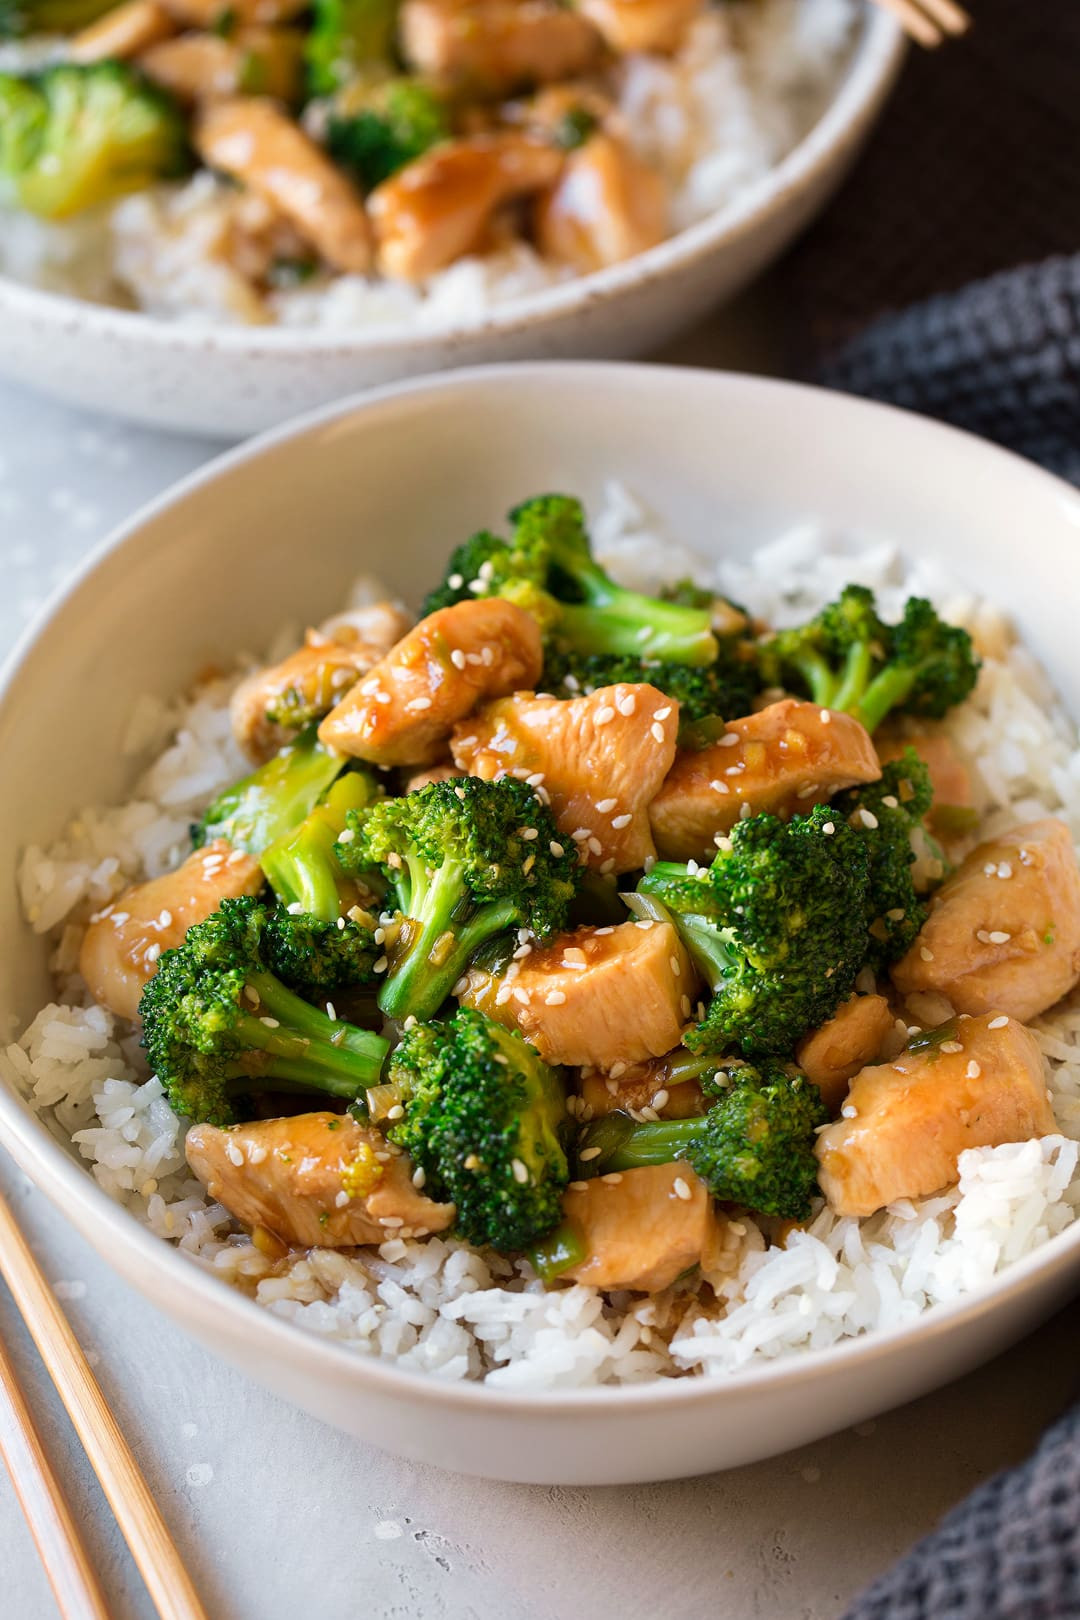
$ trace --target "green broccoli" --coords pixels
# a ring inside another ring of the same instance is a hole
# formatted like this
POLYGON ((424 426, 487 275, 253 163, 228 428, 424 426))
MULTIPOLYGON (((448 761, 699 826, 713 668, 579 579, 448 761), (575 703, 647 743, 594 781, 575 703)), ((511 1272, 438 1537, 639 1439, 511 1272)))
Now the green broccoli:
POLYGON ((328 96, 358 77, 387 68, 393 57, 398 10, 397 0, 314 0, 313 18, 305 49, 310 94, 314 96, 328 96))
POLYGON ((685 1159, 717 1198, 766 1215, 801 1221, 808 1218, 816 1189, 815 1129, 829 1119, 817 1088, 800 1072, 790 1073, 777 1063, 755 1068, 748 1065, 737 1068, 704 1116, 675 1121, 637 1122, 627 1113, 613 1112, 584 1127, 577 1144, 578 1174, 584 1178, 685 1159))
POLYGON ((112 8, 117 0, 0 0, 0 39, 12 39, 34 34, 59 35, 75 33, 87 27, 112 8))
POLYGON ((123 63, 107 61, 86 65, 59 63, 29 75, 0 74, 0 198, 43 218, 59 220, 185 172, 189 164, 183 118, 172 100, 123 63))
POLYGON ((337 840, 347 831, 347 811, 361 809, 383 797, 383 790, 372 772, 362 768, 345 771, 330 787, 323 798, 299 825, 289 829, 260 853, 260 863, 273 890, 283 905, 300 911, 323 922, 335 924, 356 902, 355 884, 347 878, 333 850, 337 840))
POLYGON ((198 848, 216 838, 225 838, 232 846, 259 857, 270 845, 298 826, 344 769, 347 760, 326 748, 318 741, 317 726, 312 724, 255 771, 218 795, 191 830, 192 844, 198 848))
MULTIPOLYGON (((755 662, 743 657, 737 644, 727 638, 718 638, 719 653, 710 665, 691 665, 644 660, 632 656, 576 655, 572 652, 548 650, 540 683, 543 690, 565 699, 618 683, 650 683, 680 705, 680 746, 702 746, 705 736, 701 723, 713 717, 737 718, 750 713, 761 683, 755 662)), ((722 735, 726 726, 718 726, 716 735, 722 735)))
POLYGON ((461 1008, 443 1024, 417 1024, 406 1031, 388 1066, 388 1079, 399 1094, 405 1116, 387 1132, 424 1172, 427 1195, 456 1204, 456 1231, 464 1240, 504 1251, 520 1250, 558 1223, 569 1169, 561 1137, 566 1121, 564 1088, 560 1075, 517 1035, 471 1009, 461 1008))
POLYGON ((928 768, 911 747, 900 758, 885 765, 878 780, 838 794, 832 802, 836 813, 844 818, 867 848, 869 859, 869 882, 867 890, 868 963, 878 972, 906 953, 921 929, 928 910, 916 892, 913 870, 916 857, 912 839, 923 831, 922 824, 933 798, 928 768))
POLYGON ((373 865, 381 869, 394 892, 401 921, 387 936, 388 973, 378 1003, 389 1016, 432 1017, 480 948, 510 928, 526 928, 542 938, 563 927, 580 873, 576 852, 560 843, 551 814, 531 787, 511 777, 492 782, 469 777, 431 784, 402 798, 389 799, 347 815, 349 840, 338 841, 334 852, 346 874, 362 874, 373 865))
POLYGON ((664 602, 617 585, 592 556, 581 503, 572 497, 546 494, 523 503, 509 513, 514 529, 510 543, 485 533, 475 535, 452 555, 444 583, 424 604, 425 613, 471 596, 504 596, 535 613, 556 652, 654 659, 669 663, 708 665, 716 660, 719 650, 708 609, 664 602))
POLYGON ((428 85, 414 78, 402 77, 377 84, 366 91, 363 103, 355 106, 356 96, 346 98, 345 107, 335 111, 329 119, 326 143, 332 157, 355 176, 364 192, 370 191, 449 135, 450 129, 443 102, 428 85))
POLYGON ((713 994, 704 1020, 685 1035, 690 1050, 721 1056, 735 1046, 748 1054, 788 1055, 801 1035, 825 1021, 850 994, 869 950, 866 921, 869 853, 865 842, 828 805, 785 823, 766 813, 737 823, 709 868, 658 862, 638 884, 638 894, 665 907, 713 994))
MULTIPOLYGON (((234 1121, 236 1099, 276 1085, 310 1089, 353 1102, 377 1081, 389 1043, 383 1038, 328 1016, 285 985, 272 966, 284 956, 286 966, 297 963, 297 939, 275 931, 275 914, 254 899, 225 900, 216 914, 189 929, 182 945, 163 954, 141 997, 142 1044, 172 1106, 183 1115, 221 1125, 234 1121)), ((356 961, 342 961, 342 971, 352 972, 356 961)))
MULTIPOLYGON (((342 916, 330 922, 303 911, 267 906, 265 922, 254 929, 268 968, 291 989, 315 997, 331 995, 339 990, 372 984, 376 980, 375 965, 383 953, 381 945, 375 944, 373 928, 364 922, 342 916)), ((255 908, 256 901, 243 902, 255 908)))
POLYGON ((872 732, 890 711, 939 719, 971 693, 980 667, 967 632, 943 621, 925 598, 908 598, 900 624, 888 625, 880 618, 873 593, 863 586, 848 585, 841 596, 804 625, 780 631, 760 647, 761 670, 766 684, 789 685, 806 692, 816 704, 850 713, 872 732))

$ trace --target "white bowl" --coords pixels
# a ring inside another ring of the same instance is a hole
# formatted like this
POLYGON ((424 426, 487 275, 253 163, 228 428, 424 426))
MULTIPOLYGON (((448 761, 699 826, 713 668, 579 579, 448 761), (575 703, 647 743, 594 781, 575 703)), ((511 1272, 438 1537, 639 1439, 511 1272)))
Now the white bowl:
POLYGON ((730 207, 624 264, 497 307, 482 322, 429 332, 401 325, 348 332, 177 323, 45 292, 0 276, 0 372, 76 404, 177 430, 236 439, 348 394, 408 376, 494 361, 561 357, 613 358, 647 353, 743 287, 804 228, 845 176, 880 110, 904 58, 904 38, 892 18, 871 4, 844 82, 816 127, 774 170, 730 207))
MULTIPOLYGON (((43 948, 21 919, 11 876, 18 849, 53 837, 82 803, 123 800, 131 789, 119 744, 137 692, 172 695, 230 648, 262 645, 282 620, 324 614, 356 572, 371 568, 414 599, 440 570, 448 542, 494 520, 527 491, 561 486, 597 503, 606 477, 622 476, 676 534, 701 550, 742 552, 806 517, 869 540, 893 539, 914 554, 931 553, 1010 610, 1075 714, 1080 710, 1075 604, 1080 598, 1080 494, 1025 463, 971 438, 911 416, 825 392, 731 375, 632 366, 564 364, 491 368, 383 390, 234 452, 147 509, 98 551, 22 642, 0 683, 0 848, 8 876, 0 893, 0 930, 8 961, 0 996, 0 1029, 25 1025, 50 995, 43 948)), ((912 1325, 717 1380, 688 1379, 627 1388, 528 1396, 428 1379, 371 1361, 277 1320, 167 1247, 111 1201, 18 1098, 0 1088, 0 1140, 102 1255, 154 1303, 205 1344, 323 1419, 417 1460, 513 1480, 574 1484, 643 1481, 741 1464, 794 1446, 906 1400, 968 1370, 1029 1330, 1065 1299, 1080 1277, 1080 1223, 973 1296, 929 1312, 912 1325)))

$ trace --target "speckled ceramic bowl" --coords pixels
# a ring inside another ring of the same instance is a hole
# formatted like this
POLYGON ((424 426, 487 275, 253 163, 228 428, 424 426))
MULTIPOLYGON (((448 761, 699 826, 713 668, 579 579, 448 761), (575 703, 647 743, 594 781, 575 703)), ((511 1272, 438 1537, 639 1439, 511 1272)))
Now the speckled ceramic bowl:
POLYGON ((480 323, 430 332, 399 326, 349 333, 291 329, 182 325, 34 289, 0 276, 0 372, 84 406, 173 429, 233 438, 264 429, 303 411, 355 391, 398 379, 482 362, 561 357, 615 358, 646 353, 744 286, 803 229, 844 177, 880 110, 903 59, 904 41, 892 18, 871 5, 850 66, 832 103, 814 129, 766 178, 728 208, 624 264, 500 306, 480 323))
MULTIPOLYGON (((811 517, 827 530, 932 556, 1007 608, 1074 714, 1080 713, 1075 604, 1080 598, 1080 495, 1032 466, 961 433, 877 405, 793 385, 686 369, 567 364, 490 368, 386 389, 237 450, 158 500, 103 546, 30 631, 0 677, 0 863, 1 1033, 26 1026, 51 994, 44 946, 22 919, 13 880, 18 850, 50 841, 84 802, 121 802, 131 793, 130 769, 120 748, 137 691, 171 697, 227 648, 260 645, 281 621, 318 617, 357 571, 371 570, 411 597, 444 566, 447 537, 475 531, 531 489, 570 488, 596 506, 607 478, 622 477, 672 533, 698 548, 739 554, 811 517)), ((1065 1301, 1080 1279, 1080 1222, 973 1294, 895 1329, 747 1369, 735 1375, 536 1395, 441 1381, 365 1357, 272 1316, 162 1242, 112 1201, 19 1098, 0 1084, 0 1141, 91 1244, 148 1299, 204 1344, 328 1422, 417 1460, 504 1479, 563 1484, 616 1483, 686 1475, 760 1459, 871 1416, 962 1374, 1021 1336, 1065 1301)))

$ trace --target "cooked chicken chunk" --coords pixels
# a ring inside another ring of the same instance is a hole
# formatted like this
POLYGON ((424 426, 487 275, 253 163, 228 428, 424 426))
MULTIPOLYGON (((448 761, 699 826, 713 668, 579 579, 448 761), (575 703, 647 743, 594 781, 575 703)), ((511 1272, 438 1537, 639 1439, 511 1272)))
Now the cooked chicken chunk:
POLYGON ((349 180, 293 120, 272 101, 252 96, 212 102, 202 110, 193 135, 198 154, 210 168, 228 174, 271 203, 317 250, 329 266, 343 272, 363 272, 371 267, 370 233, 362 199, 349 180))
POLYGON ((825 1104, 833 1114, 839 1109, 848 1092, 848 1082, 857 1072, 880 1056, 884 1044, 895 1023, 887 999, 879 995, 853 995, 841 1005, 832 1018, 805 1037, 796 1049, 796 1062, 818 1088, 825 1104))
POLYGON ((865 1068, 854 1079, 840 1118, 818 1136, 819 1182, 831 1208, 840 1215, 867 1216, 898 1199, 923 1197, 957 1181, 959 1154, 968 1148, 1023 1141, 1053 1133, 1057 1128, 1047 1097, 1043 1060, 1033 1033, 1003 1014, 972 1018, 962 1017, 908 1046, 893 1063, 865 1068))
POLYGON ((79 967, 94 999, 122 1018, 135 1020, 142 989, 153 975, 161 952, 179 945, 189 927, 214 913, 222 900, 257 893, 265 881, 257 861, 241 851, 232 849, 224 840, 216 840, 191 854, 179 868, 158 878, 130 887, 92 919, 82 942, 79 967))
POLYGON ((70 41, 69 52, 71 59, 82 64, 108 60, 128 60, 175 34, 176 25, 169 11, 156 0, 126 0, 74 35, 70 41))
POLYGON ((590 137, 580 148, 570 154, 554 187, 538 199, 535 216, 538 247, 545 257, 571 266, 582 275, 624 261, 662 241, 668 233, 668 194, 663 178, 612 134, 602 133, 590 137))
POLYGON ((491 94, 512 92, 523 85, 550 82, 578 74, 592 64, 601 46, 596 30, 576 10, 551 0, 405 0, 400 13, 400 45, 406 61, 421 72, 465 89, 491 94))
MULTIPOLYGON (((580 1118, 588 1119, 618 1110, 637 1111, 648 1107, 660 1118, 676 1119, 696 1116, 704 1111, 704 1097, 697 1079, 673 1084, 668 1073, 669 1058, 663 1058, 630 1065, 617 1065, 614 1073, 596 1068, 584 1068, 581 1073, 579 1090, 581 1101, 580 1118)), ((680 1049, 677 1055, 685 1057, 685 1051, 680 1049)))
POLYGON ((303 37, 299 31, 255 26, 239 30, 228 38, 212 33, 190 33, 158 43, 141 53, 139 65, 146 76, 182 101, 192 102, 239 95, 256 77, 262 94, 284 102, 295 101, 301 88, 303 37))
POLYGON ((900 757, 907 747, 913 748, 928 767, 934 800, 926 823, 936 836, 947 839, 966 827, 957 827, 957 819, 962 823, 974 816, 971 774, 949 737, 945 733, 915 732, 908 735, 897 734, 875 735, 875 744, 879 759, 883 765, 900 757), (964 813, 958 819, 957 811, 964 813))
POLYGON ((721 1243, 721 1230, 710 1193, 691 1168, 681 1162, 641 1168, 577 1184, 564 1194, 564 1218, 580 1233, 588 1257, 562 1274, 565 1278, 607 1290, 660 1292, 693 1266, 700 1264, 706 1272, 713 1268, 721 1243))
POLYGON ((879 778, 879 762, 869 735, 857 721, 845 714, 821 709, 816 705, 785 698, 749 716, 730 721, 724 738, 698 752, 682 751, 649 810, 653 833, 661 858, 679 860, 712 858, 716 833, 726 832, 740 819, 745 804, 751 814, 767 812, 782 816, 806 811, 845 788, 879 778))
POLYGON ((607 43, 617 52, 671 52, 678 48, 689 25, 704 8, 705 0, 579 0, 579 9, 599 31, 607 43))
POLYGON ((655 853, 647 810, 674 761, 679 707, 651 685, 619 684, 567 701, 526 693, 497 702, 455 728, 451 747, 456 764, 468 773, 489 780, 508 774, 543 785, 561 835, 577 843, 588 864, 603 872, 623 873, 640 867, 655 853))
POLYGON ((309 9, 310 0, 233 0, 223 14, 222 0, 164 0, 167 8, 178 21, 187 27, 211 31, 220 25, 224 14, 235 25, 259 24, 273 25, 292 20, 309 9))
POLYGON ((453 726, 485 700, 534 685, 543 662, 540 630, 534 617, 514 604, 494 597, 461 601, 427 616, 329 713, 318 731, 324 745, 380 765, 425 766, 441 759, 453 726))
POLYGON ((1050 818, 1018 827, 975 848, 935 894, 927 920, 909 953, 893 967, 893 980, 904 995, 922 991, 940 991, 959 1012, 980 1013, 994 1008, 1026 1022, 1048 1009, 1070 991, 1080 978, 1080 874, 1068 827, 1050 818))
POLYGON ((316 630, 308 629, 305 645, 278 664, 258 670, 238 685, 231 702, 232 727, 238 742, 255 762, 267 759, 283 745, 294 730, 326 714, 410 630, 410 617, 390 601, 334 616, 316 630))
POLYGON ((615 1063, 634 1063, 665 1054, 678 1044, 691 1011, 691 999, 697 986, 693 968, 673 927, 667 923, 631 922, 599 929, 581 928, 538 947, 499 978, 471 968, 461 1000, 522 1033, 549 1063, 610 1069, 615 1063))
POLYGON ((480 246, 495 211, 509 201, 542 190, 555 182, 565 155, 550 144, 524 133, 509 130, 440 143, 375 188, 368 197, 368 212, 375 235, 379 268, 388 276, 412 281, 423 279, 480 246))
POLYGON ((210 1195, 246 1226, 265 1229, 293 1247, 337 1247, 382 1243, 393 1237, 423 1237, 446 1229, 455 1217, 454 1205, 433 1202, 413 1186, 410 1160, 374 1129, 362 1127, 349 1116, 318 1112, 221 1128, 201 1123, 189 1129, 185 1146, 188 1163, 210 1195))

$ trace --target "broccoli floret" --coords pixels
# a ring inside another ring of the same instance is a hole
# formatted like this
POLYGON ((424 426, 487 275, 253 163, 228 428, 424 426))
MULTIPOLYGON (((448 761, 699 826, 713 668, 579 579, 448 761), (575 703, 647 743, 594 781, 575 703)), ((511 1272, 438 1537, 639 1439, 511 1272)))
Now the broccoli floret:
POLYGON ((879 780, 838 794, 832 802, 836 812, 846 820, 867 849, 869 857, 869 882, 867 890, 868 962, 877 972, 906 953, 921 929, 928 910, 915 890, 913 869, 916 857, 911 838, 919 833, 933 797, 928 768, 911 747, 900 758, 885 765, 879 780))
POLYGON ((29 212, 50 219, 62 219, 185 172, 189 163, 183 119, 172 100, 123 63, 105 61, 87 65, 61 63, 26 77, 0 73, 0 196, 29 212))
POLYGON ((406 1114, 387 1134, 424 1171, 427 1194, 456 1204, 456 1232, 467 1241, 505 1251, 520 1250, 557 1224, 561 1211, 561 1195, 569 1176, 566 1156, 560 1137, 566 1123, 563 1081, 521 1037, 470 1009, 462 1008, 445 1024, 419 1024, 407 1030, 388 1067, 388 1081, 397 1088, 406 1114))
POLYGON ((580 501, 566 495, 545 495, 527 501, 510 511, 513 533, 509 543, 482 532, 453 554, 444 583, 425 603, 426 610, 477 595, 499 595, 518 602, 537 616, 555 651, 571 651, 579 655, 610 655, 693 665, 710 665, 719 654, 708 609, 670 603, 618 586, 593 557, 580 501))
POLYGON ((613 1113, 585 1127, 578 1142, 579 1175, 586 1177, 685 1159, 716 1197, 763 1214, 800 1221, 807 1219, 816 1188, 815 1129, 829 1118, 817 1088, 804 1075, 773 1064, 756 1068, 746 1065, 733 1071, 730 1083, 703 1117, 680 1120, 636 1123, 627 1113, 613 1113), (601 1149, 582 1159, 582 1151, 601 1149))
POLYGON ((398 10, 397 0, 314 0, 313 18, 305 46, 305 55, 310 93, 314 96, 327 96, 356 78, 385 67, 392 60, 398 10))
MULTIPOLYGON (((182 945, 163 954, 140 999, 143 1047, 173 1106, 179 1113, 216 1124, 232 1123, 236 1099, 279 1083, 353 1101, 377 1081, 389 1043, 381 1037, 327 1016, 283 983, 272 963, 295 964, 300 939, 282 928, 281 916, 255 899, 229 899, 211 917, 189 929, 182 945)), ((340 964, 351 972, 352 961, 340 964)))
POLYGON ((270 845, 300 824, 343 770, 346 762, 342 756, 325 748, 318 740, 316 725, 311 725, 248 776, 218 795, 191 830, 192 843, 197 848, 216 838, 224 838, 234 847, 259 857, 270 845))
POLYGON ((115 0, 0 0, 0 39, 18 38, 33 34, 57 35, 76 32, 92 24, 115 4, 115 0))
POLYGON ((868 846, 828 805, 785 823, 767 813, 737 823, 710 867, 700 869, 659 861, 638 885, 639 894, 663 903, 714 995, 703 1020, 684 1039, 690 1050, 721 1055, 736 1046, 746 1053, 788 1055, 801 1035, 827 1019, 850 993, 867 953, 868 846))
MULTIPOLYGON (((602 655, 584 656, 552 650, 548 651, 541 680, 542 690, 566 699, 617 683, 649 683, 680 704, 680 746, 702 746, 705 739, 700 723, 711 717, 737 718, 750 713, 761 682, 755 663, 743 657, 736 643, 720 637, 718 657, 709 665, 690 665, 602 655)), ((726 728, 719 726, 716 733, 721 736, 726 728)))
POLYGON ((353 769, 340 776, 300 825, 287 832, 262 852, 259 861, 270 885, 284 906, 298 906, 302 912, 325 923, 336 923, 357 902, 356 886, 345 874, 333 850, 347 826, 347 811, 363 808, 382 797, 382 789, 373 773, 365 769, 353 769))
POLYGON ((816 704, 853 714, 871 733, 890 711, 938 719, 970 694, 980 668, 967 631, 943 622, 927 599, 909 598, 899 625, 888 625, 879 617, 873 592, 864 587, 852 585, 805 625, 780 631, 760 649, 762 672, 768 684, 791 685, 807 692, 816 704))
POLYGON ((576 853, 560 844, 551 814, 531 787, 511 777, 492 782, 469 777, 431 784, 402 798, 389 799, 347 815, 351 840, 338 842, 334 852, 346 873, 361 873, 372 865, 381 869, 393 890, 402 921, 387 937, 388 974, 379 996, 379 1004, 389 1016, 432 1017, 481 947, 509 928, 527 928, 542 938, 563 927, 580 873, 576 853))
POLYGON ((369 192, 451 133, 443 102, 428 85, 416 79, 404 77, 383 82, 366 93, 364 105, 353 105, 355 97, 347 97, 344 106, 330 117, 327 134, 327 148, 334 159, 355 175, 364 191, 369 192))

